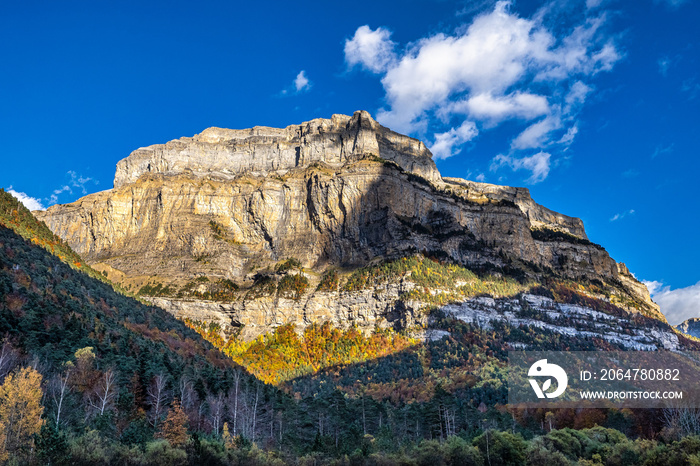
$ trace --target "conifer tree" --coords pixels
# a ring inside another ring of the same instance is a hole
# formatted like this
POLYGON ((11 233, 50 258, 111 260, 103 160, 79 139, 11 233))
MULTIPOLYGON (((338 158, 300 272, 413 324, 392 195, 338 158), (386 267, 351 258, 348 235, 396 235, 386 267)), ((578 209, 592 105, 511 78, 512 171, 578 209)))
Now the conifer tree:
POLYGON ((184 445, 188 441, 187 424, 187 416, 183 410, 177 397, 173 402, 172 408, 169 412, 164 422, 161 425, 156 437, 166 439, 174 447, 179 447, 184 445))

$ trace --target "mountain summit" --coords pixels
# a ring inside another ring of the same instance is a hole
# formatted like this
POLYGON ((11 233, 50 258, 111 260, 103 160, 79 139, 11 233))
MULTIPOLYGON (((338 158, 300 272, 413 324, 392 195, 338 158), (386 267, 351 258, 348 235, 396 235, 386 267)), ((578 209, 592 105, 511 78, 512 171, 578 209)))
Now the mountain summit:
POLYGON ((197 135, 139 149, 118 163, 113 189, 86 196, 69 205, 57 205, 35 214, 89 263, 112 280, 152 297, 153 301, 181 317, 218 321, 248 339, 287 323, 303 326, 326 320, 343 327, 354 325, 368 331, 378 327, 413 328, 429 326, 428 309, 460 305, 488 294, 494 302, 490 309, 497 314, 502 298, 541 303, 540 296, 551 306, 567 300, 584 304, 594 302, 666 322, 644 286, 600 246, 588 241, 581 220, 554 212, 532 201, 528 190, 441 177, 425 144, 377 124, 367 112, 359 111, 352 116, 336 115, 282 128, 257 127, 241 130, 210 128, 197 135))

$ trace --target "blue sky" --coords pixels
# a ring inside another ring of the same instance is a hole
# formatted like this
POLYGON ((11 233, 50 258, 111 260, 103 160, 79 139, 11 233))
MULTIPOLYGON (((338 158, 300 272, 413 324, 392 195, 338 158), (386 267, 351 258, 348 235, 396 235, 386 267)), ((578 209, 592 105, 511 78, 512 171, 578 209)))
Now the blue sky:
POLYGON ((405 0, 401 2, 274 2, 263 5, 249 2, 12 2, 4 5, 0 20, 0 135, 3 141, 0 186, 21 194, 32 207, 71 202, 85 194, 111 188, 116 162, 139 147, 195 134, 210 126, 244 128, 256 125, 283 126, 364 108, 390 128, 421 138, 433 150, 441 174, 529 188, 536 201, 559 212, 583 218, 590 239, 603 245, 616 260, 625 262, 639 279, 646 280, 672 323, 700 314, 700 233, 700 208, 697 199, 700 95, 700 3, 696 0, 555 0, 548 2, 479 0, 470 2, 405 0))

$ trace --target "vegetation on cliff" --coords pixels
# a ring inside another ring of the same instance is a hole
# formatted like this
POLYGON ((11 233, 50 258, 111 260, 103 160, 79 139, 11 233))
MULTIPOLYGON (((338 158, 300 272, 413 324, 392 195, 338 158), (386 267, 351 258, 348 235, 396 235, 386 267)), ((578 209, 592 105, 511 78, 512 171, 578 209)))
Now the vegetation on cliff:
POLYGON ((75 251, 64 241, 50 230, 44 222, 38 221, 26 207, 12 195, 0 187, 0 224, 10 229, 30 242, 43 248, 52 254, 56 255, 59 259, 72 267, 85 273, 92 277, 105 282, 109 282, 104 276, 87 265, 75 251))

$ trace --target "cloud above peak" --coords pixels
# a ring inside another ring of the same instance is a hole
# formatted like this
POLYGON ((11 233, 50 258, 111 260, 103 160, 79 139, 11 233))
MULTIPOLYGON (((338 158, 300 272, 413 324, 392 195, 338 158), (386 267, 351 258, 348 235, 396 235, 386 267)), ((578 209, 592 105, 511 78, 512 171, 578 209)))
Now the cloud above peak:
POLYGON ((391 32, 384 28, 380 27, 373 31, 367 24, 357 29, 352 39, 346 40, 344 51, 347 64, 350 69, 358 65, 367 70, 374 73, 380 73, 386 71, 389 67, 396 59, 394 51, 395 43, 390 40, 391 32))
POLYGON ((294 85, 297 93, 302 91, 310 89, 311 85, 309 80, 305 73, 305 70, 301 70, 297 75, 294 81, 294 85))
POLYGON ((439 33, 418 39, 402 47, 391 40, 391 32, 382 26, 372 30, 368 25, 359 27, 345 45, 345 60, 348 68, 359 67, 379 76, 385 92, 385 106, 377 111, 377 121, 397 131, 418 135, 435 142, 430 146, 437 149, 436 158, 446 158, 459 152, 462 145, 484 130, 489 130, 508 120, 520 122, 511 138, 511 150, 543 150, 561 141, 570 144, 578 129, 576 115, 593 87, 587 82, 598 73, 610 70, 622 56, 612 40, 601 32, 607 17, 598 10, 581 12, 581 19, 565 28, 546 26, 547 9, 543 8, 530 18, 522 17, 511 10, 511 2, 499 1, 489 10, 477 15, 451 33, 439 33), (467 120, 473 127, 468 138, 459 136, 459 131, 467 120))

